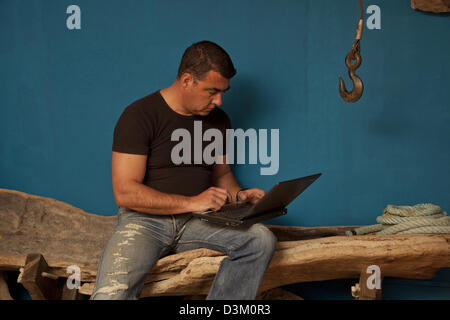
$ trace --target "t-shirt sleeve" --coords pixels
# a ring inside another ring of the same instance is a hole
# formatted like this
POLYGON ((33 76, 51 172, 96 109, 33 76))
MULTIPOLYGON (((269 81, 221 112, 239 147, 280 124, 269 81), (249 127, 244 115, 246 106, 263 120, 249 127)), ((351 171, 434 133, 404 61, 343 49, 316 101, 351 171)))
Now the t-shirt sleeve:
POLYGON ((144 117, 138 104, 132 104, 125 109, 119 119, 114 129, 113 143, 112 150, 117 152, 134 154, 147 155, 149 151, 150 139, 150 129, 146 123, 144 117))

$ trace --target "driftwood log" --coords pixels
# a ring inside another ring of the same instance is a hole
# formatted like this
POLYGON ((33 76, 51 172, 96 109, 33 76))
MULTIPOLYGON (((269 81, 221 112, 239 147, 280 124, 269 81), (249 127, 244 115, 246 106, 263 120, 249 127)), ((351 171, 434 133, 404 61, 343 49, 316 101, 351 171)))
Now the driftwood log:
MULTIPOLYGON (((439 269, 450 267, 450 234, 432 235, 419 234, 382 236, 370 235, 346 237, 344 232, 357 226, 320 227, 312 228, 277 226, 268 226, 278 238, 278 247, 263 280, 260 290, 261 296, 270 297, 269 290, 289 284, 324 280, 350 278, 358 279, 365 266, 374 265, 379 266, 383 277, 395 277, 417 279, 431 279, 439 269)), ((78 292, 91 295, 95 281, 99 259, 116 223, 116 216, 108 217, 88 213, 63 202, 52 199, 31 195, 17 191, 0 189, 0 271, 16 271, 25 265, 26 256, 31 253, 39 253, 44 256, 51 274, 66 278, 71 276, 65 272, 68 266, 77 265, 81 270, 82 285, 78 292)), ((191 296, 206 295, 222 260, 226 257, 223 253, 206 249, 198 249, 161 258, 150 272, 142 291, 141 297, 158 296, 191 296)), ((288 293, 279 291, 281 295, 288 293)))
POLYGON ((413 9, 430 12, 437 13, 450 12, 450 0, 411 0, 411 6, 413 9))

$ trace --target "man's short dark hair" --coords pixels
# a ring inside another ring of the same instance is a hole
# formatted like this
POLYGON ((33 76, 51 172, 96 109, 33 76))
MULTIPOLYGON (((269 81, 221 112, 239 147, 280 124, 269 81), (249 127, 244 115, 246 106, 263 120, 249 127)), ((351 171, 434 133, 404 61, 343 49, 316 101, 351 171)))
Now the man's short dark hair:
POLYGON ((213 70, 219 73, 225 78, 230 79, 236 74, 236 70, 233 65, 232 60, 224 49, 218 45, 210 41, 202 41, 193 44, 185 50, 178 71, 177 79, 179 78, 185 73, 189 73, 193 75, 194 79, 199 80, 203 80, 209 71, 213 70))

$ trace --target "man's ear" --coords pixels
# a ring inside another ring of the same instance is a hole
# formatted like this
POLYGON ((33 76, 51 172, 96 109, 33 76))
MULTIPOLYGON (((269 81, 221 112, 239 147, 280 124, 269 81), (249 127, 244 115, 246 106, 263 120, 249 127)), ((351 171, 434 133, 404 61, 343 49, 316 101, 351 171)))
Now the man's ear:
POLYGON ((187 89, 188 88, 194 84, 194 78, 192 74, 185 72, 187 73, 183 73, 180 79, 180 82, 183 89, 187 89))

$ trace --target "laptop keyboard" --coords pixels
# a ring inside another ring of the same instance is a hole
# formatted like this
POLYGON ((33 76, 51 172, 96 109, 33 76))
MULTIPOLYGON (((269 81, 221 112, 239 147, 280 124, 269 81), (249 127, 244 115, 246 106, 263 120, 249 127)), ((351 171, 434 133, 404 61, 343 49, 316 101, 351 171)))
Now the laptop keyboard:
POLYGON ((224 205, 217 213, 228 217, 236 218, 245 215, 252 206, 251 204, 244 202, 241 202, 237 203, 233 203, 224 205))

